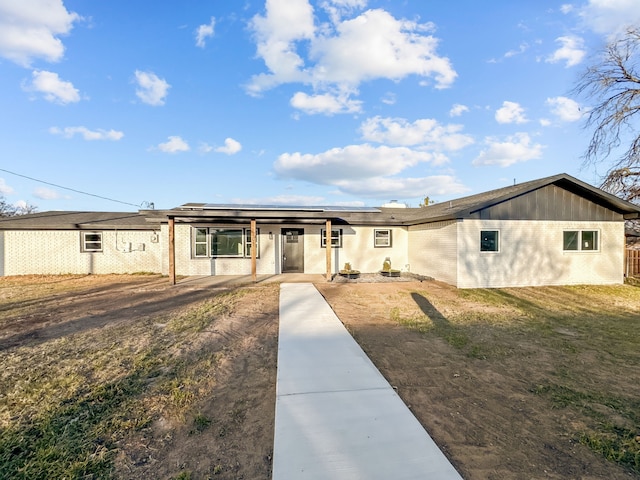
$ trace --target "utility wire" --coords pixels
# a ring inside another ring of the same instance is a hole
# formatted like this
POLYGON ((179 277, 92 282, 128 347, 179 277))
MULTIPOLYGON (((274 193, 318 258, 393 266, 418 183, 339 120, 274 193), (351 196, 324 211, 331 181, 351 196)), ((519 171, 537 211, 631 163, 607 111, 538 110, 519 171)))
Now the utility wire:
POLYGON ((139 208, 142 206, 102 196, 85 192, 67 187, 48 182, 24 175, 4 169, 0 168, 0 172, 1 171, 20 177, 44 184, 81 194, 98 198, 139 208))

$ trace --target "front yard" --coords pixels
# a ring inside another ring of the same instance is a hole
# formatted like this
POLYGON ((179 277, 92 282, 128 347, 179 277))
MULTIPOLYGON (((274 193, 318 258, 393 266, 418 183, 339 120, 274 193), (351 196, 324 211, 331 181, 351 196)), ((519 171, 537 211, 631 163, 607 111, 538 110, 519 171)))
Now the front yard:
MULTIPOLYGON (((0 277, 0 478, 187 478, 269 479, 271 470, 277 349, 278 284, 215 289, 181 285, 171 287, 159 276, 0 277)), ((466 479, 591 478, 639 478, 640 469, 640 288, 631 286, 458 290, 436 282, 369 283, 324 283, 316 285, 343 322, 466 479)))

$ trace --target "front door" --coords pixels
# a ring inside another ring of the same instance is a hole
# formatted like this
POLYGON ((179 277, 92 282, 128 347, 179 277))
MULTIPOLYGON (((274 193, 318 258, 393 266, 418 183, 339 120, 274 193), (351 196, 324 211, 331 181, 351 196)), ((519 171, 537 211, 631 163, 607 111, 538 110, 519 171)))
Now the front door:
POLYGON ((282 273, 304 273, 304 229, 286 228, 282 228, 282 240, 283 244, 282 249, 283 254, 282 259, 282 273))

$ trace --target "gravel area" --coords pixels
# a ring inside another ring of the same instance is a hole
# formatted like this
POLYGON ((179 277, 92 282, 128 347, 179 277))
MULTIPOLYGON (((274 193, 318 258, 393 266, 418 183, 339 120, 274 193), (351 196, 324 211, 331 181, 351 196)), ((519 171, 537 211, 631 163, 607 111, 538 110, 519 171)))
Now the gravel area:
POLYGON ((348 278, 339 274, 334 275, 331 283, 387 283, 425 281, 431 281, 435 280, 431 277, 420 275, 408 272, 401 272, 400 276, 395 277, 385 276, 379 273, 362 273, 356 278, 348 278))

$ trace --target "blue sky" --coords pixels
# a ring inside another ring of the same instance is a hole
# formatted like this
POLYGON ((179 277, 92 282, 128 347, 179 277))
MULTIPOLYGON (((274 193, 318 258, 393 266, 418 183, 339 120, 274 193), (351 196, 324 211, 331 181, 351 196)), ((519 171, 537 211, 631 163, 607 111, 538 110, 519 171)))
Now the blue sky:
POLYGON ((424 196, 440 201, 564 172, 596 185, 605 167, 582 169, 582 157, 590 135, 583 127, 588 103, 570 92, 588 64, 594 62, 605 43, 629 24, 640 23, 637 0, 521 1, 327 0, 191 1, 0 0, 0 191, 11 204, 35 204, 39 210, 134 210, 151 202, 160 210, 189 202, 377 206, 394 199, 416 207, 424 196))

